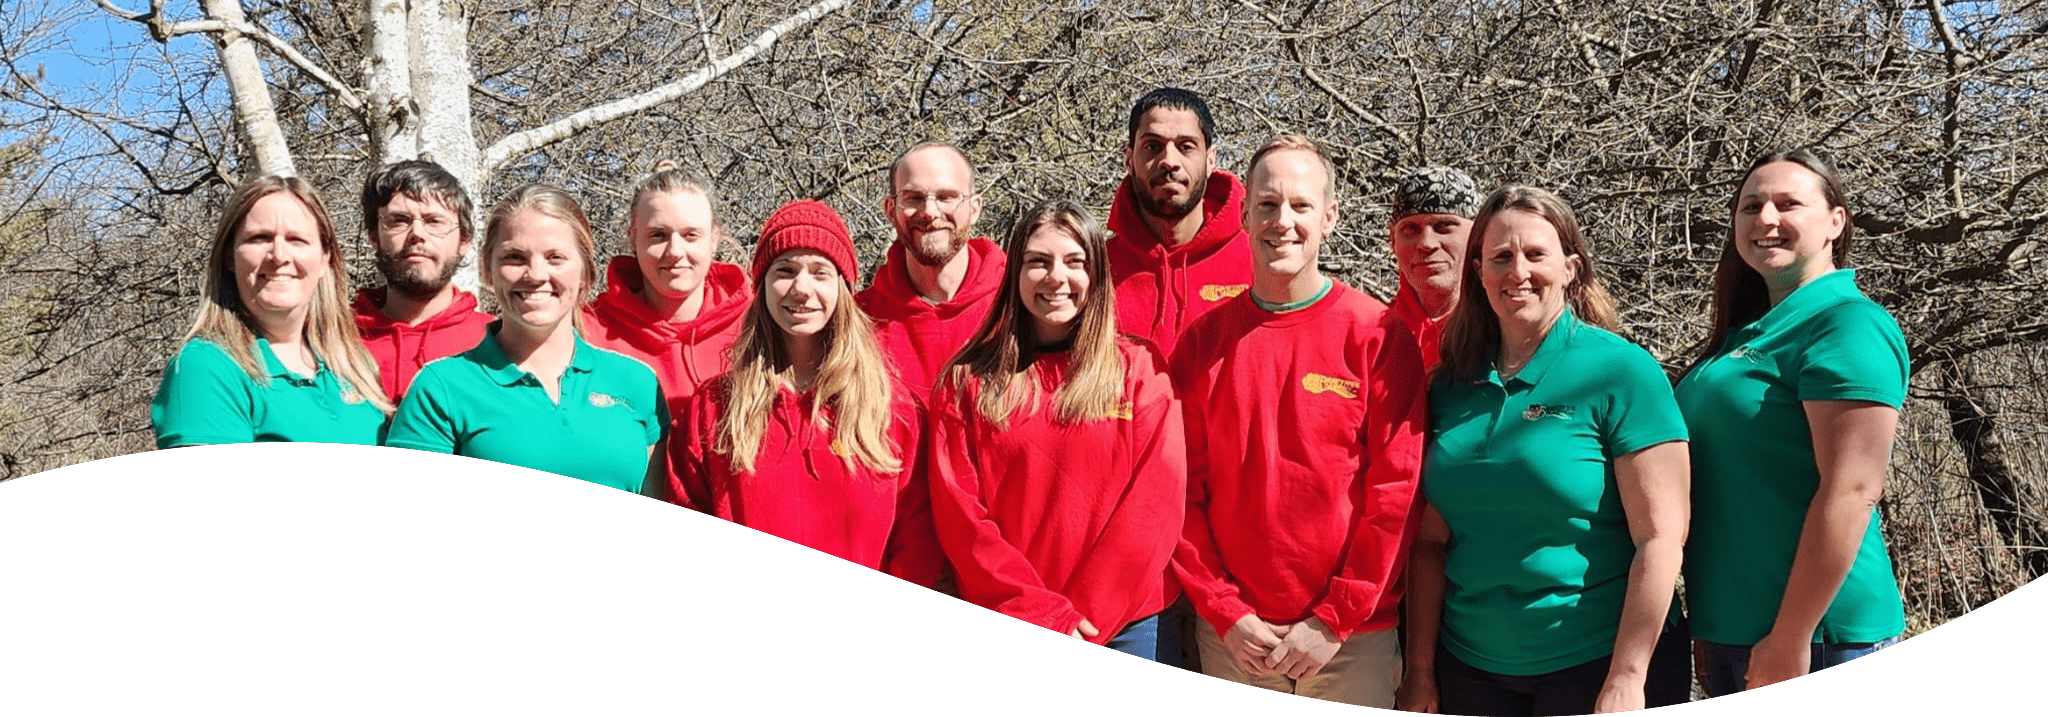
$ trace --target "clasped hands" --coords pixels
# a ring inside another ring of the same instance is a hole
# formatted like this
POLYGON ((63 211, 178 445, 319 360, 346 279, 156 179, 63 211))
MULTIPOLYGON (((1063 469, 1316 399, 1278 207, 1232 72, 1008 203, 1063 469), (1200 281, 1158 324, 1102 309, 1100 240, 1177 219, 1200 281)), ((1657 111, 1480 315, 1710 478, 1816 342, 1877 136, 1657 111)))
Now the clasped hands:
POLYGON ((1280 674, 1294 680, 1300 680, 1315 675, 1332 659, 1342 643, 1328 626, 1316 617, 1285 625, 1266 622, 1253 613, 1238 620, 1225 634, 1224 641, 1230 655, 1243 670, 1254 675, 1280 674))

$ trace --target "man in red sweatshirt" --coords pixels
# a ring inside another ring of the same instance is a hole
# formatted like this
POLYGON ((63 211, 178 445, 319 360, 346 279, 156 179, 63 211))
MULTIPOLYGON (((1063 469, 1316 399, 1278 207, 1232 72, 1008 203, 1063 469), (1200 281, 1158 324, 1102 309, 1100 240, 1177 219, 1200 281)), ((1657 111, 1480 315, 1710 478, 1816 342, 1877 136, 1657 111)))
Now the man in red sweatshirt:
POLYGON ((983 322, 1002 283, 1007 256, 995 242, 982 238, 969 238, 983 203, 974 188, 975 171, 961 150, 947 143, 927 141, 913 146, 891 163, 888 195, 883 201, 883 209, 895 231, 895 239, 869 287, 856 295, 856 304, 876 322, 876 338, 908 388, 921 404, 927 397, 935 379, 983 322))
POLYGON ((1107 245, 1112 278, 1116 288, 1119 330, 1146 338, 1170 354, 1184 329, 1200 316, 1245 291, 1250 282, 1250 250, 1241 219, 1244 188, 1237 177, 1217 167, 1213 121, 1204 100, 1190 91, 1161 87, 1141 97, 1130 111, 1123 160, 1127 173, 1118 188, 1106 224, 1113 236, 1107 245))
POLYGON ((410 159, 382 167, 365 179, 361 194, 363 222, 374 249, 376 266, 386 285, 360 290, 352 306, 362 341, 378 365, 383 390, 396 404, 424 363, 476 347, 494 317, 479 312, 476 296, 450 283, 468 251, 473 233, 471 200, 455 177, 436 163, 410 159))
POLYGON ((1426 369, 1438 364, 1443 326, 1458 300, 1470 230, 1483 198, 1471 177, 1458 169, 1441 166, 1426 166, 1406 173, 1397 179, 1388 231, 1397 266, 1399 286, 1392 308, 1417 336, 1426 369))
POLYGON ((1412 332, 1379 301, 1321 275, 1316 264, 1320 244, 1337 222, 1332 170, 1320 148, 1303 137, 1282 137, 1258 151, 1250 165, 1244 223, 1251 233, 1252 288, 1197 320, 1185 333, 1170 366, 1184 403, 1189 459, 1189 499, 1183 538, 1174 567, 1196 612, 1207 624, 1194 630, 1204 673, 1247 684, 1345 703, 1392 709, 1401 666, 1396 632, 1401 575, 1412 534, 1425 419, 1421 360, 1412 332))

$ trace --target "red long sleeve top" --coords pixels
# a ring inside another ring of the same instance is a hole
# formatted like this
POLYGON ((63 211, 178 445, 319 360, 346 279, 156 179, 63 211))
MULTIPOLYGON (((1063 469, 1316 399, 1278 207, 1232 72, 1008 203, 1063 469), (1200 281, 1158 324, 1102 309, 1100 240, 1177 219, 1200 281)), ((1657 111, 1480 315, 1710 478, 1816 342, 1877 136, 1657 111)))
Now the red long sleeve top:
POLYGON ((1251 280, 1250 240, 1241 223, 1245 190, 1238 178, 1226 171, 1214 170, 1209 177, 1202 207, 1204 222, 1197 235, 1179 246, 1154 234, 1145 223, 1133 196, 1129 176, 1118 188, 1105 225, 1113 236, 1106 246, 1112 281, 1116 288, 1119 330, 1148 339, 1171 356, 1183 331, 1199 317, 1248 290, 1251 280))
POLYGON ((1404 280, 1400 285, 1391 308, 1403 321, 1415 336, 1420 350, 1425 373, 1433 370, 1441 361, 1441 340, 1445 322, 1428 316, 1414 290, 1404 280))
POLYGON ((1192 325, 1169 365, 1183 400, 1190 447, 1188 504, 1184 534, 1174 565, 1196 611, 1221 634, 1248 613, 1280 625, 1318 617, 1342 638, 1396 625, 1401 573, 1417 521, 1413 508, 1424 442, 1425 388, 1415 339, 1381 302, 1340 283, 1312 306, 1282 314, 1264 311, 1243 295, 1192 325))
POLYGON ((458 354, 475 347, 480 343, 494 317, 478 311, 478 302, 474 294, 455 288, 452 304, 438 314, 414 325, 392 319, 385 315, 380 307, 386 295, 386 286, 360 289, 351 307, 362 342, 378 366, 382 388, 394 404, 398 403, 414 378, 425 364, 437 359, 458 354))
POLYGON ((641 360, 656 372, 672 416, 680 416, 683 403, 696 394, 701 384, 729 370, 728 351, 744 325, 743 318, 754 296, 746 269, 722 262, 712 264, 700 289, 705 296, 697 319, 675 323, 660 315, 638 294, 646 284, 636 259, 630 256, 613 257, 607 269, 607 289, 582 310, 582 336, 590 344, 641 360))
POLYGON ((753 471, 737 471, 728 457, 712 451, 717 422, 727 403, 727 376, 721 376, 705 384, 677 424, 670 443, 671 460, 679 473, 671 487, 677 503, 928 587, 936 582, 945 565, 931 522, 930 494, 919 452, 926 414, 899 386, 892 387, 892 422, 887 436, 904 469, 896 474, 883 473, 840 455, 832 431, 815 423, 812 397, 785 386, 774 401, 753 471))
POLYGON ((975 406, 981 389, 978 379, 959 389, 939 387, 933 395, 929 444, 934 520, 964 600, 1063 633, 1072 632, 1085 617, 1099 632, 1089 641, 1104 645, 1132 622, 1160 612, 1180 592, 1167 567, 1179 540, 1186 499, 1186 458, 1180 411, 1163 358, 1150 344, 1126 340, 1119 347, 1125 370, 1121 405, 1110 415, 1068 426, 1056 422, 1053 395, 1070 375, 1070 356, 1066 352, 1039 355, 1035 365, 1041 396, 1035 411, 1017 410, 1003 428, 988 421, 975 406))
POLYGON ((885 354, 891 359, 904 383, 920 402, 926 399, 938 374, 977 331, 994 305, 994 297, 1001 285, 1007 257, 999 246, 987 239, 971 239, 963 250, 970 253, 967 275, 951 300, 935 305, 922 297, 911 283, 906 266, 909 260, 901 243, 892 244, 881 268, 877 270, 869 287, 855 295, 856 304, 875 321, 875 336, 885 354))

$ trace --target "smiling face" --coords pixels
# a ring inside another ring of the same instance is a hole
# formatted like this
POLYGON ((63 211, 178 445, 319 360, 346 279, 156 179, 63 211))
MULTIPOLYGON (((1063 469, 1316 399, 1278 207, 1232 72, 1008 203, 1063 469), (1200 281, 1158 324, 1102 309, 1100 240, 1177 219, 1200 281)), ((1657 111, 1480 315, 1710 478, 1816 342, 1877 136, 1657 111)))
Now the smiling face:
POLYGON ((546 334, 571 321, 587 289, 585 275, 588 258, 583 256, 577 232, 566 222, 533 209, 525 209, 512 216, 502 229, 503 237, 492 249, 484 279, 497 301, 501 316, 507 323, 546 334))
POLYGON ((415 298, 430 298, 448 285, 468 250, 469 238, 462 233, 460 220, 455 210, 439 199, 425 196, 417 197, 400 192, 392 195, 390 201, 377 211, 374 230, 377 267, 390 289, 415 298))
POLYGON ((1090 282, 1087 253, 1079 238, 1064 226, 1049 223, 1039 227, 1027 240, 1022 253, 1023 261, 1019 283, 1020 299, 1033 321, 1034 338, 1041 344, 1055 343, 1072 337, 1081 310, 1085 304, 1090 282))
POLYGON ((893 194, 884 200, 884 210, 895 230, 897 242, 903 245, 911 258, 926 266, 941 266, 951 261, 968 242, 967 234, 979 213, 982 201, 974 192, 972 171, 965 158, 949 147, 935 146, 918 149, 905 156, 892 172, 893 194))
POLYGON ((1835 269, 1832 253, 1836 239, 1842 235, 1848 220, 1846 209, 1829 203, 1820 175, 1792 161, 1775 161, 1758 168, 1746 179, 1733 212, 1733 238, 1737 254, 1772 287, 1793 288, 1835 269))
POLYGON ((256 200, 237 228, 232 267, 240 300, 246 311, 261 323, 303 322, 329 266, 330 256, 321 239, 318 220, 307 206, 290 193, 279 190, 256 200))
POLYGON ((1402 217, 1390 226, 1389 231, 1399 276, 1412 287, 1454 294, 1458 290, 1472 224, 1471 220, 1454 214, 1434 213, 1419 213, 1402 217))
POLYGON ((1250 170, 1244 224, 1251 239, 1254 272, 1289 279, 1313 268, 1322 241, 1337 222, 1337 209, 1329 193, 1329 178, 1322 163, 1312 151, 1298 149, 1285 149, 1268 153, 1250 170))
POLYGON ((834 264, 822 253, 806 249, 794 249, 777 256, 766 270, 762 289, 770 317, 787 336, 794 339, 809 339, 821 336, 829 325, 840 298, 840 287, 845 283, 834 264))
POLYGON ((711 266, 713 253, 720 236, 708 197, 697 191, 655 192, 644 196, 633 208, 628 229, 633 250, 647 290, 675 301, 686 298, 699 290, 711 266))
POLYGON ((1505 331, 1514 326, 1533 332, 1548 326, 1562 311, 1567 302, 1566 290, 1577 278, 1580 265, 1579 257, 1565 255, 1557 229, 1541 215, 1521 209, 1509 209, 1495 214, 1487 225, 1478 254, 1480 282, 1489 303, 1505 331))
POLYGON ((1145 214, 1166 219, 1180 219, 1201 206, 1208 179, 1216 159, 1216 150, 1205 141, 1198 115, 1192 110, 1155 106, 1139 119, 1130 145, 1125 148, 1124 161, 1138 205, 1145 214))

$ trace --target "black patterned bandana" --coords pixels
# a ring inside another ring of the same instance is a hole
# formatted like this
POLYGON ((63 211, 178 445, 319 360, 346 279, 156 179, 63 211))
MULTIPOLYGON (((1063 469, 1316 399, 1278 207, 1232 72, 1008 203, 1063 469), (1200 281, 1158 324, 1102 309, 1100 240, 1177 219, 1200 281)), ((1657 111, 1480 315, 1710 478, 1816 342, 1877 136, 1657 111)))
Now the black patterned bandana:
POLYGON ((1463 171, 1443 166, 1428 166, 1413 170, 1397 179, 1393 202, 1392 220, 1397 220, 1413 214, 1432 213, 1454 214, 1471 220, 1476 217, 1482 198, 1473 179, 1463 171))

